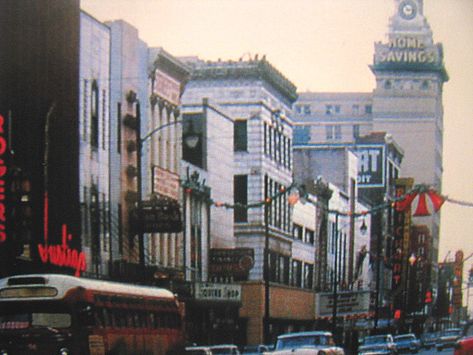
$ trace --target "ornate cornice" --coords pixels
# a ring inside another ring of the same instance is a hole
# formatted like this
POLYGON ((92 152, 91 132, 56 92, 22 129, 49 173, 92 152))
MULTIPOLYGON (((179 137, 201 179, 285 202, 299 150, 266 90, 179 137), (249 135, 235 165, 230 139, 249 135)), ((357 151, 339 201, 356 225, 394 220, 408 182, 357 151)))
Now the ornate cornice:
POLYGON ((203 80, 246 79, 253 78, 263 80, 267 82, 282 94, 288 101, 292 103, 296 101, 298 96, 296 86, 285 77, 263 57, 261 60, 256 59, 245 61, 225 61, 209 62, 197 61, 192 63, 193 66, 191 76, 191 80, 203 80))

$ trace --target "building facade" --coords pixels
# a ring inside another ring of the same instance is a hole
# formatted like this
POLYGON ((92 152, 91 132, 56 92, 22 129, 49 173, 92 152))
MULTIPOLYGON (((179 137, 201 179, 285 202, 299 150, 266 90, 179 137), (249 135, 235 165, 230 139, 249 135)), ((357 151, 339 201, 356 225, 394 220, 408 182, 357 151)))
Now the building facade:
MULTIPOLYGON (((361 144, 358 138, 381 132, 390 135, 402 151, 402 171, 392 175, 391 180, 399 176, 412 177, 416 184, 425 184, 441 192, 443 119, 442 96, 443 84, 449 79, 444 65, 442 45, 434 42, 432 31, 423 13, 423 0, 394 0, 394 13, 389 22, 387 41, 375 43, 374 60, 370 67, 376 79, 376 86, 372 93, 316 93, 312 92, 300 93, 298 101, 294 104, 295 142, 305 145, 314 143, 321 144, 361 144)), ((412 223, 428 226, 431 236, 432 283, 435 284, 436 262, 438 255, 440 214, 415 218, 412 223)), ((392 190, 385 190, 384 197, 395 198, 392 190)), ((367 187, 369 181, 358 181, 367 187)), ((381 200, 375 200, 374 205, 381 203, 381 200)))

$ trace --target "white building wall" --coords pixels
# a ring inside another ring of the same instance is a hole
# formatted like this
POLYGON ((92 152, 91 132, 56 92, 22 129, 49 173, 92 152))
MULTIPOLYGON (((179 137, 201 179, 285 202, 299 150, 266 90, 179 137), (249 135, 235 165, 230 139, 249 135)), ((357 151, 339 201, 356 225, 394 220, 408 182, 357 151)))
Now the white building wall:
POLYGON ((86 13, 81 12, 80 19, 80 96, 79 100, 80 144, 80 198, 82 209, 82 250, 86 253, 88 267, 87 272, 97 275, 108 273, 108 261, 110 257, 110 247, 111 231, 109 227, 108 213, 110 197, 109 188, 109 175, 110 121, 109 110, 110 88, 110 29, 86 13), (97 112, 98 116, 98 144, 96 148, 91 145, 91 129, 92 85, 95 81, 97 86, 98 94, 97 112), (93 236, 91 228, 91 188, 96 188, 97 192, 99 212, 99 236, 93 236), (95 258, 92 256, 94 240, 98 240, 99 245, 94 245, 95 258))

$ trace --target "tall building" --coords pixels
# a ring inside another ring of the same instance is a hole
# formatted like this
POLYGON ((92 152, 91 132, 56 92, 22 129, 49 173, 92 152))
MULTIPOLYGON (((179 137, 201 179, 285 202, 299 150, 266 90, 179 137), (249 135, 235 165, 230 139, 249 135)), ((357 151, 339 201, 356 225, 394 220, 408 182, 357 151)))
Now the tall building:
MULTIPOLYGON (((423 13, 424 7, 422 0, 393 0, 394 15, 390 18, 387 41, 375 43, 374 61, 370 67, 376 79, 376 86, 372 93, 318 93, 312 92, 300 93, 298 101, 294 104, 294 140, 296 145, 325 144, 362 144, 359 138, 380 132, 387 133, 400 148, 403 155, 399 172, 393 171, 391 178, 402 177, 414 178, 414 184, 426 184, 441 192, 442 168, 443 113, 442 98, 443 84, 449 79, 444 65, 442 45, 434 42, 432 31, 423 13)), ((413 224, 425 225, 429 228, 431 237, 431 256, 433 270, 437 269, 440 217, 438 213, 428 217, 413 217, 413 224)), ((390 189, 385 189, 386 197, 395 197, 390 189)), ((365 187, 368 181, 358 181, 365 187)), ((381 204, 382 200, 377 199, 375 204, 381 204)))
MULTIPOLYGON (((57 258, 51 258, 50 248, 60 248, 65 234, 68 249, 80 252, 82 243, 81 232, 80 175, 80 141, 79 102, 80 15, 79 0, 67 1, 55 0, 44 2, 21 1, 1 1, 0 6, 0 30, 2 34, 0 41, 0 113, 9 124, 8 130, 4 131, 9 143, 10 152, 15 151, 8 160, 3 156, 7 170, 20 169, 29 183, 29 202, 31 209, 27 218, 29 222, 25 231, 15 220, 16 216, 10 212, 19 204, 13 201, 14 195, 6 204, 6 237, 0 246, 2 252, 3 274, 33 271, 58 271, 75 273, 75 266, 62 264, 57 258)), ((78 266, 81 272, 86 268, 83 259, 78 266)))
MULTIPOLYGON (((374 63, 370 66, 376 78, 376 86, 373 92, 373 109, 372 118, 373 130, 389 132, 405 152, 402 167, 402 176, 414 178, 416 184, 426 184, 440 192, 442 188, 443 154, 443 107, 442 102, 443 84, 449 79, 443 61, 443 49, 441 44, 434 42, 432 31, 423 12, 423 0, 395 0, 395 13, 390 19, 387 41, 375 43, 374 63)), ((430 228, 433 242, 432 260, 438 260, 440 214, 436 214, 429 218, 414 219, 414 223, 425 224, 430 228)))

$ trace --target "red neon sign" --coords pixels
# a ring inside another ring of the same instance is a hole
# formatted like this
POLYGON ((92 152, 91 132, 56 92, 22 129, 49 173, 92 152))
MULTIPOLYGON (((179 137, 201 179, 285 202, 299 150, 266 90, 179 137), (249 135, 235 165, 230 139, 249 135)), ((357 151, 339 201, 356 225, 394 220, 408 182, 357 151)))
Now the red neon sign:
POLYGON ((6 228, 6 216, 5 193, 5 189, 6 183, 5 178, 8 170, 3 158, 5 153, 7 149, 7 141, 3 135, 4 133, 4 117, 0 114, 0 243, 4 243, 7 239, 6 228))
POLYGON ((62 226, 62 245, 48 245, 38 244, 38 249, 41 260, 44 263, 48 263, 62 267, 67 267, 75 269, 75 276, 80 276, 81 272, 86 271, 86 260, 84 252, 80 252, 75 249, 70 248, 67 243, 68 241, 72 240, 72 235, 67 232, 67 227, 64 223, 62 226))

